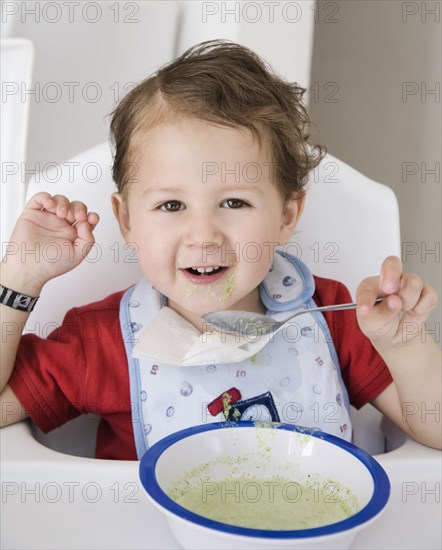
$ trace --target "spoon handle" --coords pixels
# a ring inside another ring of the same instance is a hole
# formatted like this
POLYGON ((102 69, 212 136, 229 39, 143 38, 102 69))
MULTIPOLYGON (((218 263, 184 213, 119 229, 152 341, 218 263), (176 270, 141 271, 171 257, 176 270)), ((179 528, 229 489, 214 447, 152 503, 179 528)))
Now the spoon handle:
MULTIPOLYGON (((349 303, 345 304, 339 304, 306 309, 302 311, 297 312, 293 317, 300 315, 304 313, 315 312, 330 311, 334 311, 354 309, 357 307, 357 303, 349 303)), ((378 298, 374 303, 377 304, 383 301, 383 298, 378 298)))

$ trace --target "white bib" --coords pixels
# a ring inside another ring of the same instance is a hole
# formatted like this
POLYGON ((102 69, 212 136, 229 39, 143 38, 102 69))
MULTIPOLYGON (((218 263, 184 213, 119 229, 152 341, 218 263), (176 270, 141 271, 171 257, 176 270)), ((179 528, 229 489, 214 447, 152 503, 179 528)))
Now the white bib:
MULTIPOLYGON (((189 356, 186 347, 193 351, 197 339, 204 339, 192 325, 171 310, 165 311, 166 299, 144 278, 138 283, 124 294, 120 307, 120 320, 129 366, 133 426, 138 457, 142 457, 148 447, 169 434, 191 426, 212 422, 230 420, 276 421, 314 428, 351 440, 351 427, 347 392, 343 384, 337 357, 325 319, 320 313, 306 313, 289 322, 273 336, 261 336, 259 343, 253 336, 248 347, 241 344, 238 354, 238 343, 226 342, 218 349, 210 348, 206 362, 200 357, 204 347, 199 347, 197 364, 179 363, 179 357, 189 356), (181 347, 177 355, 178 341, 181 347)), ((314 280, 308 268, 293 256, 277 251, 272 268, 260 287, 261 298, 270 316, 283 321, 296 311, 308 307, 313 307, 314 280)))

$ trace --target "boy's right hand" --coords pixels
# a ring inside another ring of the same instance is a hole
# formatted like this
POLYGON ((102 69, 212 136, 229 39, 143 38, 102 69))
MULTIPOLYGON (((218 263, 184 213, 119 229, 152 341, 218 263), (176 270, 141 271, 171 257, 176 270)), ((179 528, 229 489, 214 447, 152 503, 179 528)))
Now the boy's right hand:
POLYGON ((34 289, 34 293, 39 291, 46 282, 73 269, 80 264, 90 251, 95 241, 92 233, 99 220, 98 213, 88 212, 85 204, 78 201, 71 202, 63 195, 52 196, 44 191, 33 196, 26 205, 16 224, 6 250, 3 266, 8 273, 8 280, 13 272, 18 279, 15 290, 23 292, 25 287, 34 289))

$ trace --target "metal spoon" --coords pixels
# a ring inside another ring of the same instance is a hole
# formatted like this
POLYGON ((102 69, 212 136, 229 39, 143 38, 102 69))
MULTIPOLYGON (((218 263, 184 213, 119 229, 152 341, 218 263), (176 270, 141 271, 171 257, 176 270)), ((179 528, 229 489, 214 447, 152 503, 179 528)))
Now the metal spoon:
MULTIPOLYGON (((271 317, 253 312, 228 310, 210 313, 203 315, 202 318, 206 323, 216 328, 219 332, 235 334, 260 335, 265 335, 274 332, 289 321, 296 317, 305 313, 329 311, 340 311, 344 310, 355 309, 357 305, 356 303, 347 303, 304 309, 297 312, 287 319, 283 321, 278 321, 271 317)), ((375 304, 382 302, 383 298, 378 298, 375 302, 375 304)))

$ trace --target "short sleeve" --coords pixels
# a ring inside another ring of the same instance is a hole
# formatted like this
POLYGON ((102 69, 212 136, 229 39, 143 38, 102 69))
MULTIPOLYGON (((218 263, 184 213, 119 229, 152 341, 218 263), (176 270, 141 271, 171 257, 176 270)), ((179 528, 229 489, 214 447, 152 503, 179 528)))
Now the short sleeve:
POLYGON ((57 328, 46 338, 41 338, 33 334, 25 334, 21 339, 17 354, 16 363, 9 384, 29 416, 32 420, 42 431, 47 432, 84 413, 84 385, 87 367, 81 338, 82 328, 75 311, 71 309, 66 315, 61 326, 57 328))
MULTIPOLYGON (((351 404, 358 409, 372 400, 388 386, 392 383, 392 376, 386 364, 359 327, 354 309, 337 312, 325 312, 324 316, 328 324, 340 364, 343 381, 346 386, 351 404)), ((317 305, 324 305, 353 302, 352 298, 348 290, 342 283, 314 276, 316 288, 314 298, 317 305)))

